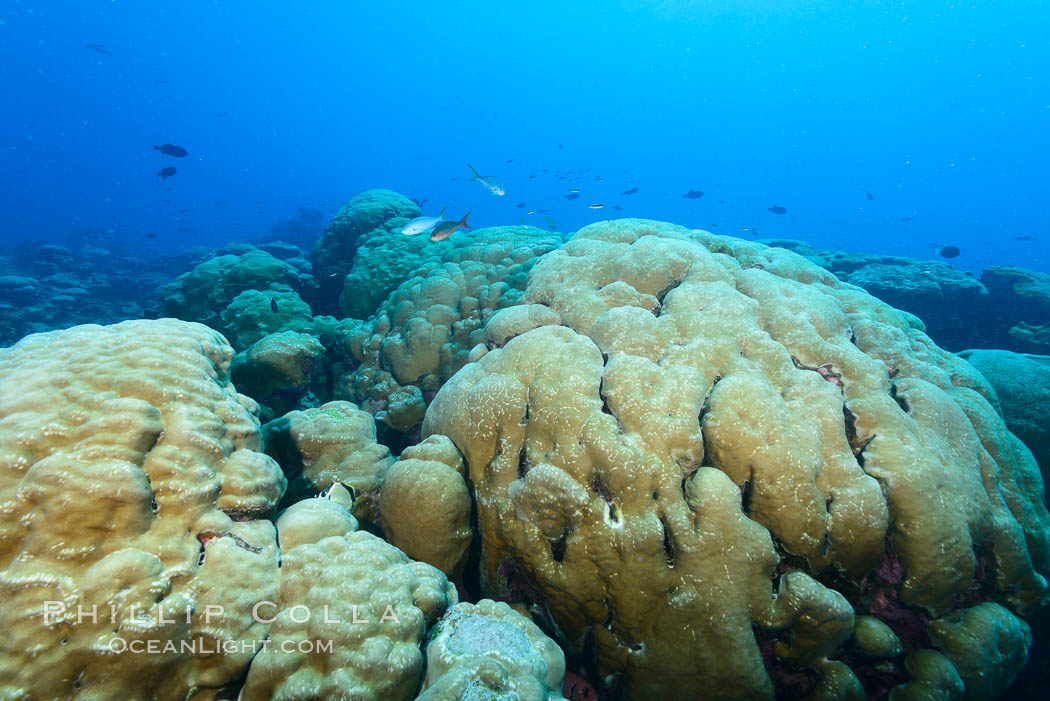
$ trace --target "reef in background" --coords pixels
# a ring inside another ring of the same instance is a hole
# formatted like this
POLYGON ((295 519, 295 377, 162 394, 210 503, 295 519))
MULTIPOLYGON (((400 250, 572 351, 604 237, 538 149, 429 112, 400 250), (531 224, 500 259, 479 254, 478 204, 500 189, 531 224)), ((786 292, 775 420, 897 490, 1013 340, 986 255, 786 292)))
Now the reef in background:
MULTIPOLYGON (((492 227, 404 253, 414 266, 383 264, 407 237, 396 232, 414 210, 397 193, 370 190, 347 203, 307 260, 295 247, 235 245, 166 284, 158 314, 183 317, 35 334, 0 352, 0 577, 15 621, 0 651, 4 695, 44 698, 83 694, 127 698, 277 698, 351 693, 367 699, 454 698, 558 699, 563 684, 606 698, 994 698, 1006 691, 1030 653, 1046 645, 1050 528, 1042 477, 1033 455, 1044 435, 1016 410, 1024 391, 1006 381, 1028 373, 1014 356, 964 360, 932 342, 923 323, 790 250, 645 220, 606 221, 582 229, 568 240, 530 227, 492 227), (99 653, 114 637, 296 641, 322 634, 337 641, 331 653, 248 654, 143 659, 99 653), (145 617, 103 626, 62 617, 44 626, 39 607, 55 598, 67 605, 137 605, 145 617), (351 619, 354 605, 368 607, 371 623, 308 629, 292 612, 328 604, 351 619), (214 603, 238 612, 218 625, 170 624, 160 615, 214 603), (261 597, 276 603, 277 619, 263 623, 244 615, 245 603, 261 597), (404 625, 375 624, 388 603, 404 625), (356 304, 368 317, 338 319, 345 311, 356 304)), ((1009 293, 1039 297, 1038 279, 1026 277, 1009 293)), ((958 279, 959 298, 983 293, 958 279)))

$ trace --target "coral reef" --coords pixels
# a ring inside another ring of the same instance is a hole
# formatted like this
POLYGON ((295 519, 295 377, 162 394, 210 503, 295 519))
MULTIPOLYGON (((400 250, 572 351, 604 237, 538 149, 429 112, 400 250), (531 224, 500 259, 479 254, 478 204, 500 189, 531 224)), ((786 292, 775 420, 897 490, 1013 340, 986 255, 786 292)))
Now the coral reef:
MULTIPOLYGON (((937 623, 940 616, 964 616, 986 602, 1000 603, 996 615, 971 614, 1007 632, 1024 629, 1020 620, 1046 601, 1050 554, 1050 519, 1043 504, 1043 484, 1031 454, 1005 427, 993 406, 994 392, 974 368, 930 342, 917 321, 785 250, 641 220, 624 220, 586 226, 561 249, 545 255, 531 271, 523 301, 549 307, 561 322, 525 331, 448 378, 427 411, 422 434, 447 434, 463 454, 476 502, 484 591, 525 601, 545 613, 575 654, 591 648, 592 680, 624 675, 629 698, 771 698, 775 689, 825 697, 856 697, 886 681, 886 675, 847 657, 857 615, 873 616, 890 627, 907 655, 935 644, 944 651, 963 644, 967 629, 937 623)), ((1023 637, 1002 651, 1004 673, 976 686, 975 699, 1002 692, 1028 652, 1023 637)), ((909 679, 899 663, 888 663, 893 684, 909 679)), ((948 656, 961 678, 968 678, 962 657, 948 656)), ((994 635, 969 643, 985 650, 994 635)))
POLYGON ((291 501, 316 494, 338 483, 352 489, 356 502, 351 509, 357 517, 375 521, 374 506, 383 477, 395 461, 386 447, 376 442, 376 429, 373 417, 350 402, 334 401, 315 408, 291 412, 265 425, 266 449, 284 468, 289 480, 288 496, 291 501))
POLYGON ((764 238, 763 243, 792 250, 833 273, 840 279, 858 286, 897 309, 909 312, 922 320, 927 334, 944 349, 957 350, 987 344, 987 328, 974 322, 975 318, 983 318, 989 314, 990 296, 984 285, 967 272, 961 271, 942 261, 921 260, 897 256, 885 256, 856 252, 818 249, 799 241, 764 238))
POLYGON ((529 270, 539 257, 560 245, 561 238, 531 227, 499 227, 477 230, 471 237, 457 240, 439 259, 430 261, 415 272, 414 276, 402 283, 369 321, 344 321, 335 331, 348 362, 337 370, 335 396, 350 399, 376 415, 377 420, 393 432, 410 435, 421 424, 428 400, 436 390, 467 362, 472 348, 485 341, 485 323, 496 311, 519 304, 529 270))
POLYGON ((142 317, 154 302, 153 290, 175 278, 172 270, 181 269, 188 261, 187 256, 160 256, 147 258, 123 254, 95 245, 84 243, 71 248, 54 245, 34 245, 28 243, 17 248, 12 258, 0 256, 0 346, 12 344, 24 335, 89 323, 105 324, 142 317))
POLYGON ((1050 476, 1050 384, 1050 356, 1026 355, 1000 350, 967 350, 957 354, 969 362, 981 372, 995 390, 1007 428, 1027 445, 1043 470, 1044 477, 1050 476))
MULTIPOLYGON (((326 226, 323 234, 310 253, 314 272, 319 282, 318 312, 333 314, 337 311, 337 303, 344 288, 344 279, 350 272, 355 263, 355 253, 360 245, 374 246, 377 239, 398 236, 401 228, 408 220, 420 216, 420 209, 414 202, 396 192, 380 189, 372 189, 357 195, 344 205, 326 226)), ((370 287, 378 282, 379 286, 390 284, 388 276, 379 280, 361 279, 360 271, 353 284, 364 283, 355 293, 377 302, 383 298, 370 287)), ((388 275, 391 268, 383 266, 398 266, 395 262, 385 263, 373 261, 374 269, 381 275, 388 275)), ((406 244, 410 248, 423 243, 406 244)), ((355 306, 351 301, 347 301, 348 306, 355 306)), ((375 308, 362 310, 370 312, 375 308)))
POLYGON ((422 694, 418 697, 421 701, 443 701, 447 699, 487 698, 526 701, 556 701, 563 698, 559 693, 565 668, 563 652, 533 622, 504 603, 485 599, 476 604, 458 603, 448 611, 433 630, 426 650, 428 666, 422 694))
POLYGON ((416 445, 405 449, 397 461, 387 472, 382 483, 378 505, 381 525, 386 540, 416 560, 430 564, 451 577, 463 566, 472 538, 470 519, 472 500, 465 481, 465 465, 454 444, 446 436, 434 435, 416 445))
POLYGON ((369 533, 355 530, 356 523, 343 505, 329 499, 310 499, 295 504, 281 515, 276 524, 282 547, 279 593, 272 609, 268 609, 270 643, 253 661, 240 699, 244 701, 295 699, 359 699, 363 701, 396 701, 413 699, 421 678, 424 660, 420 648, 428 627, 457 601, 456 591, 440 572, 426 564, 411 561, 396 548, 369 533), (309 643, 316 640, 331 641, 331 650, 319 650, 309 643))
POLYGON ((312 275, 302 272, 294 266, 263 251, 244 245, 245 251, 237 255, 227 254, 207 259, 160 290, 161 302, 157 315, 202 323, 223 333, 237 350, 242 350, 267 334, 279 331, 305 331, 310 324, 308 301, 315 295, 316 283, 312 275), (273 310, 270 300, 276 301, 277 311, 273 310))
POLYGON ((218 689, 243 677, 252 658, 251 645, 266 636, 265 626, 251 619, 252 604, 277 596, 279 554, 271 515, 286 485, 278 465, 260 452, 261 436, 252 401, 235 393, 228 379, 232 350, 216 332, 196 324, 166 320, 124 322, 111 327, 86 326, 30 336, 0 353, 0 583, 6 620, 0 646, 0 696, 7 698, 127 698, 184 699, 197 689, 218 689), (156 654, 119 654, 124 647, 147 640, 160 643, 156 654), (189 655, 179 651, 182 642, 206 646, 213 654, 189 655))

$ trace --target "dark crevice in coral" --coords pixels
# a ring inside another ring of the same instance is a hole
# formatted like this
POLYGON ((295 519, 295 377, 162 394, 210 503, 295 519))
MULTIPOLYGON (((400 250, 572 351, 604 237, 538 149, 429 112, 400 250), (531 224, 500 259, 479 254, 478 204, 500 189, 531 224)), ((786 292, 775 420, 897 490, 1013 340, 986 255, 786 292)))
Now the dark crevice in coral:
POLYGON ((480 574, 481 570, 482 540, 478 518, 477 499, 473 484, 467 479, 467 486, 471 499, 471 506, 470 523, 473 536, 469 547, 466 564, 455 582, 461 601, 478 601, 484 597, 480 574))
POLYGON ((807 668, 801 669, 795 668, 790 661, 778 657, 773 650, 776 642, 781 641, 788 631, 773 631, 753 625, 752 629, 767 672, 772 680, 778 699, 798 699, 809 698, 817 688, 820 682, 820 675, 815 670, 807 668))
POLYGON ((522 418, 519 423, 520 426, 527 426, 529 422, 530 414, 530 404, 526 403, 522 418))
POLYGON ((741 508, 744 514, 749 514, 751 509, 751 501, 753 493, 753 485, 751 479, 749 478, 740 485, 741 499, 741 508))
POLYGON ((856 427, 856 416, 843 403, 843 409, 845 436, 853 454, 859 466, 863 468, 865 464, 864 452, 867 447, 876 436, 876 433, 862 440, 858 438, 856 427))
POLYGON ((674 568, 676 559, 676 553, 674 544, 671 538, 670 530, 663 516, 660 519, 663 535, 663 548, 665 560, 669 568, 674 568))
POLYGON ((600 474, 596 473, 592 479, 591 486, 592 490, 602 497, 607 503, 612 504, 613 500, 612 493, 602 479, 600 474))
POLYGON ((567 546, 567 540, 570 532, 567 526, 563 531, 562 535, 556 540, 550 542, 551 553, 554 561, 559 563, 563 561, 567 546))
POLYGON ((673 280, 673 281, 659 292, 658 292, 656 296, 658 301, 662 305, 667 294, 681 285, 681 281, 677 280, 673 280))
POLYGON ((604 378, 600 381, 599 390, 599 395, 602 400, 602 413, 612 416, 615 418, 615 414, 611 410, 609 406, 608 401, 606 394, 604 390, 604 378))
POLYGON ((532 464, 527 455, 527 449, 525 445, 523 445, 519 452, 519 456, 517 470, 517 475, 518 479, 523 479, 531 468, 532 464))
POLYGON ((896 383, 891 383, 890 390, 890 395, 896 402, 901 409, 906 413, 910 413, 910 406, 906 399, 898 394, 898 388, 896 383))

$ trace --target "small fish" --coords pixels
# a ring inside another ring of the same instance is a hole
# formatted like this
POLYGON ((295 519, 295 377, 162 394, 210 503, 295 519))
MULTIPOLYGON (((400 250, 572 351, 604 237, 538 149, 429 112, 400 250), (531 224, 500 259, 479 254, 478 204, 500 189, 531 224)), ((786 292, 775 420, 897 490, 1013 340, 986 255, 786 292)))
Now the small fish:
POLYGON ((227 200, 214 200, 215 205, 217 206, 221 206, 225 205, 226 201, 227 200))
POLYGON ((590 209, 600 209, 604 208, 604 204, 591 204, 587 206, 590 209))
POLYGON ((618 205, 614 205, 613 208, 616 211, 622 211, 623 208, 622 207, 618 205))
POLYGON ((233 222, 232 225, 235 226, 239 227, 243 226, 243 224, 239 222, 233 222))
POLYGON ((782 206, 778 205, 774 205, 770 207, 769 206, 768 211, 778 215, 786 214, 787 210, 782 206))
POLYGON ((962 251, 957 247, 952 245, 948 245, 941 248, 938 252, 942 257, 950 259, 958 257, 962 251))
POLYGON ((571 193, 578 193, 580 192, 579 189, 573 188, 568 190, 571 193))
POLYGON ((864 191, 866 196, 869 201, 874 200, 874 196, 869 191, 865 189, 864 191))
POLYGON ((536 213, 536 211, 535 210, 531 210, 525 213, 528 215, 531 215, 536 213))
POLYGON ((1029 235, 1023 235, 1021 236, 1014 237, 1015 241, 1023 242, 1036 240, 1036 237, 1029 235))
POLYGON ((637 187, 633 187, 628 189, 621 193, 621 195, 627 196, 635 194, 640 189, 637 187))
POLYGON ((901 217, 900 216, 899 221, 904 222, 908 222, 912 221, 913 217, 907 216, 909 217, 901 217))
POLYGON ((168 199, 163 199, 163 202, 166 203, 172 203, 172 200, 168 199))
POLYGON ((493 194, 497 196, 504 196, 506 192, 505 186, 501 180, 494 176, 481 176, 473 167, 468 164, 472 174, 471 181, 477 181, 480 183, 493 194))
POLYGON ((96 53, 107 55, 111 55, 110 51, 105 49, 102 44, 87 44, 86 48, 96 53))
POLYGON ((561 143, 559 143, 558 146, 559 149, 563 149, 563 144, 561 143))
POLYGON ((157 176, 163 178, 161 179, 166 179, 176 174, 177 171, 175 167, 169 166, 158 171, 157 176))
POLYGON ((446 221, 444 217, 447 207, 442 209, 438 216, 434 217, 418 217, 410 221, 402 228, 401 233, 410 236, 420 234, 441 224, 446 221))
POLYGON ((445 239, 452 235, 458 228, 472 228, 466 223, 470 213, 468 212, 460 221, 446 221, 435 227, 430 236, 430 241, 440 241, 445 239))
POLYGON ((599 176, 595 176, 595 181, 600 182, 604 181, 603 180, 603 178, 599 176))
POLYGON ((271 297, 270 302, 270 308, 273 313, 278 313, 278 305, 277 301, 275 297, 271 297))
POLYGON ((182 213, 186 213, 190 210, 187 208, 183 208, 179 210, 181 214, 182 213))
POLYGON ((513 158, 509 158, 511 159, 507 159, 505 162, 509 164, 510 163, 514 162, 515 159, 513 158))
POLYGON ((146 234, 146 237, 150 239, 155 239, 159 236, 154 232, 150 232, 146 234))
POLYGON ((571 201, 577 199, 581 196, 580 195, 576 193, 571 193, 564 195, 564 198, 571 201))
POLYGON ((223 118, 227 116, 227 113, 213 113, 213 116, 219 118, 223 118))
POLYGON ((530 174, 529 176, 528 174, 528 179, 535 179, 537 176, 534 174, 530 174))
POLYGON ((168 143, 158 146, 154 145, 152 150, 157 150, 164 154, 179 158, 184 157, 189 154, 184 148, 168 143))
POLYGON ((704 196, 703 191, 695 190, 691 190, 686 193, 682 195, 682 198, 691 199, 698 199, 704 196))
POLYGON ((519 202, 516 206, 518 208, 523 208, 528 205, 524 202, 519 202))

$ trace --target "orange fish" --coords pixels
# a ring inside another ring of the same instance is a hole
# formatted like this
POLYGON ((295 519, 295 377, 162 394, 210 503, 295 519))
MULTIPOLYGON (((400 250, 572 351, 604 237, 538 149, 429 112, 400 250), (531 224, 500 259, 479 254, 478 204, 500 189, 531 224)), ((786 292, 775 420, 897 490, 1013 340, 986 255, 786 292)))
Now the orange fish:
POLYGON ((445 239, 452 235, 457 229, 462 228, 470 229, 471 227, 466 223, 470 213, 468 212, 460 221, 447 221, 440 224, 434 228, 430 236, 430 241, 440 241, 445 239))

